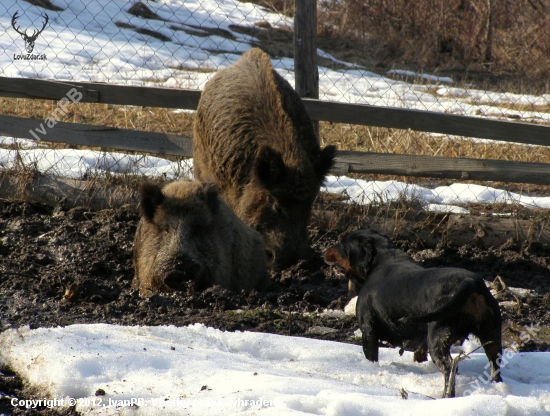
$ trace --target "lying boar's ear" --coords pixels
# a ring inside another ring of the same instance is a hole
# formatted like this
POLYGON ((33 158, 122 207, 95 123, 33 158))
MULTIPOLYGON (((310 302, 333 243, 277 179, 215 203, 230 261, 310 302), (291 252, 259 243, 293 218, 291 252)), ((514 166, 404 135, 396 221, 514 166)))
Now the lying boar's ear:
POLYGON ((320 181, 323 181, 328 172, 332 167, 335 163, 336 147, 332 145, 328 145, 321 152, 318 159, 314 163, 314 169, 317 176, 320 181))
POLYGON ((140 213, 147 221, 152 222, 155 212, 158 206, 162 204, 165 198, 161 191, 160 187, 151 183, 145 182, 141 184, 139 192, 140 194, 140 213))
POLYGON ((253 176, 261 182, 266 188, 270 188, 282 181, 285 175, 286 169, 284 162, 280 153, 268 146, 260 146, 253 163, 253 176))
POLYGON ((202 186, 201 192, 203 193, 205 202, 206 202, 207 206, 212 214, 212 215, 216 215, 218 213, 219 207, 218 193, 218 189, 217 185, 213 182, 208 179, 202 186))

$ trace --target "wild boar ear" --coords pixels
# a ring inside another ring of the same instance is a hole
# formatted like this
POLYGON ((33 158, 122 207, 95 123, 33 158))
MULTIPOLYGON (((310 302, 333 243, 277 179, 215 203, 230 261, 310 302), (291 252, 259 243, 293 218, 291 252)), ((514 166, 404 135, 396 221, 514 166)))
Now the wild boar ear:
POLYGON ((204 199, 212 215, 216 215, 219 209, 219 201, 218 197, 219 193, 218 191, 218 187, 215 183, 208 179, 202 186, 201 190, 204 196, 204 199))
POLYGON ((147 182, 141 184, 139 191, 140 195, 140 213, 147 221, 152 222, 155 212, 158 206, 162 204, 165 198, 161 191, 160 187, 154 184, 147 182))
POLYGON ((314 169, 319 181, 323 181, 325 177, 334 164, 335 163, 336 147, 332 145, 324 147, 321 152, 318 159, 314 163, 314 169))
POLYGON ((268 189, 283 181, 286 171, 286 167, 280 153, 268 146, 261 146, 258 151, 255 157, 252 170, 254 178, 260 182, 264 186, 268 189))

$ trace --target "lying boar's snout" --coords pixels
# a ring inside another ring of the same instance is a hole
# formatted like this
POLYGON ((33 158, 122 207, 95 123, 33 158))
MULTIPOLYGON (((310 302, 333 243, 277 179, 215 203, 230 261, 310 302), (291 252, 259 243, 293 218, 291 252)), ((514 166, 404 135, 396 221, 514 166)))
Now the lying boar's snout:
POLYGON ((201 269, 200 265, 187 256, 183 255, 178 255, 174 262, 173 270, 168 273, 164 279, 164 283, 171 288, 175 290, 186 290, 186 282, 193 280, 199 280, 201 269))
POLYGON ((317 254, 315 250, 308 245, 304 245, 300 250, 300 258, 303 259, 308 260, 315 256, 317 254))
POLYGON ((308 260, 315 255, 315 251, 309 247, 302 247, 302 248, 280 252, 269 250, 266 251, 268 262, 271 266, 274 271, 281 271, 295 264, 300 260, 308 260))
POLYGON ((278 272, 283 270, 287 268, 296 263, 299 259, 299 252, 295 251, 282 252, 268 249, 266 252, 268 261, 272 270, 278 272))
POLYGON ((269 266, 273 271, 278 272, 292 266, 302 260, 309 260, 316 255, 315 250, 311 248, 307 242, 303 244, 303 238, 299 235, 294 235, 295 239, 277 239, 278 235, 274 235, 277 237, 268 240, 266 254, 269 266))

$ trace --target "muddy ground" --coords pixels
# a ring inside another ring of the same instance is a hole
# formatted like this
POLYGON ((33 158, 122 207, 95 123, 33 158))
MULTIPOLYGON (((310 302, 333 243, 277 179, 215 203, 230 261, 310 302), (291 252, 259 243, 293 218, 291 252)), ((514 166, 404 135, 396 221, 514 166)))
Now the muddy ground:
MULTIPOLYGON (((132 257, 133 239, 138 219, 134 209, 122 208, 92 212, 82 207, 66 210, 33 204, 0 200, 0 331, 27 325, 32 328, 61 326, 79 323, 106 323, 124 325, 186 325, 199 322, 212 327, 230 331, 245 330, 357 343, 355 317, 338 317, 322 312, 327 309, 342 310, 347 302, 347 283, 317 257, 271 276, 281 285, 277 290, 264 293, 236 293, 217 287, 189 296, 185 293, 159 294, 143 299, 131 286, 133 275, 132 257)), ((548 327, 550 327, 550 246, 537 243, 508 243, 500 247, 482 249, 475 245, 426 249, 407 241, 396 241, 402 248, 429 267, 446 266, 463 267, 476 272, 490 282, 498 275, 509 286, 534 290, 529 296, 508 295, 500 305, 506 325, 520 330, 522 326, 536 323, 544 327, 537 339, 519 345, 522 351, 550 350, 548 327)), ((22 381, 7 368, 0 371, 0 413, 23 413, 23 409, 11 408, 11 397, 29 398, 22 381)), ((314 248, 319 252, 337 241, 350 227, 350 223, 332 223, 327 230, 327 221, 311 225, 310 235, 314 248)), ((519 340, 518 333, 508 330, 505 334, 505 346, 519 340)), ((32 414, 53 414, 46 409, 37 409, 32 414)))

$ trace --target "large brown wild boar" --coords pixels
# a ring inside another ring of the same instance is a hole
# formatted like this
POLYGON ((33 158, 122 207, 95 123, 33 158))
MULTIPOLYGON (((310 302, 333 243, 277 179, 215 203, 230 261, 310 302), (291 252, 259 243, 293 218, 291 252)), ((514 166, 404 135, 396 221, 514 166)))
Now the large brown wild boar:
POLYGON ((195 177, 199 180, 211 179, 217 184, 224 199, 244 222, 261 233, 265 239, 269 264, 273 270, 281 270, 295 263, 298 259, 311 251, 307 239, 307 225, 310 218, 313 202, 328 171, 334 163, 335 146, 328 146, 321 150, 311 121, 299 96, 293 89, 272 67, 268 55, 258 49, 252 49, 244 54, 237 63, 218 72, 206 85, 197 108, 194 130, 194 163, 195 177))
POLYGON ((195 281, 195 289, 202 290, 212 285, 218 284, 235 291, 256 289, 263 290, 269 282, 264 240, 260 234, 244 224, 218 195, 216 184, 185 181, 177 181, 166 185, 162 188, 150 183, 143 183, 140 188, 140 218, 134 241, 134 261, 135 273, 133 286, 139 289, 141 295, 146 295, 156 292, 169 292, 186 289, 186 283, 190 280, 195 281))

